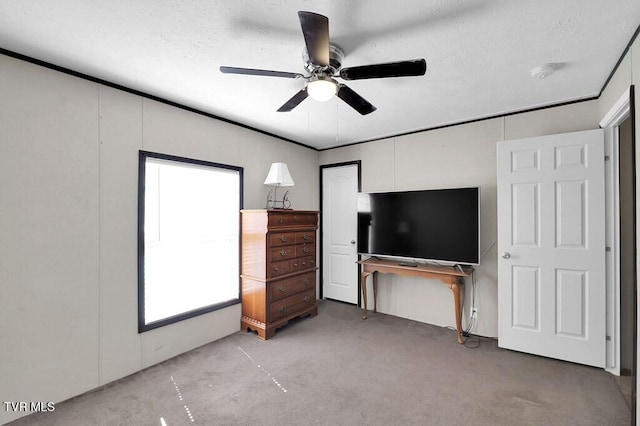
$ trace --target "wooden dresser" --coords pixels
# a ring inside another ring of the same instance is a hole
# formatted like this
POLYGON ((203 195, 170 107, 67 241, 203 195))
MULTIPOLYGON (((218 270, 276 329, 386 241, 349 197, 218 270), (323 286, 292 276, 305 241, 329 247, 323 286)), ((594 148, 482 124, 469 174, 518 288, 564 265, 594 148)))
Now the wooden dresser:
POLYGON ((316 291, 316 233, 318 221, 318 212, 293 210, 242 210, 242 257, 241 261, 242 303, 242 312, 241 327, 243 331, 255 330, 260 338, 265 340, 273 337, 277 328, 287 324, 290 319, 307 315, 317 316, 316 291))

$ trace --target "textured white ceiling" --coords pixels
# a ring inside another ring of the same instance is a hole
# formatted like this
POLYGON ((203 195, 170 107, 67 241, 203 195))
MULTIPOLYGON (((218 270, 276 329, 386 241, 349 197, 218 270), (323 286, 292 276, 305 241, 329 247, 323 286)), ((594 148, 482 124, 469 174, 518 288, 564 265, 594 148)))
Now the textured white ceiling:
POLYGON ((193 108, 319 149, 389 136, 496 115, 597 96, 640 24, 640 0, 409 0, 295 1, 275 0, 235 1, 189 0, 1 0, 0 5, 0 48, 22 54, 193 108), (336 98, 322 104, 308 98, 289 114, 275 111, 305 84, 303 80, 223 74, 218 69, 222 65, 304 73, 302 55, 304 44, 296 11, 309 10, 328 16, 331 40, 345 51, 344 67, 422 58, 427 60, 426 76, 352 81, 345 83, 378 108, 364 117, 336 98), (545 63, 556 64, 557 71, 545 80, 532 79, 530 69, 545 63))

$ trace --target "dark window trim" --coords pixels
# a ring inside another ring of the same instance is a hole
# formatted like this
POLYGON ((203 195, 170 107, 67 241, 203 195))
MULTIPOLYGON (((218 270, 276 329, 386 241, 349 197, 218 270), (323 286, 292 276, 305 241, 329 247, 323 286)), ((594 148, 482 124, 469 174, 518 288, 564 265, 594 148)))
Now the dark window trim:
MULTIPOLYGON (((230 170, 237 171, 239 176, 239 211, 243 208, 244 169, 242 167, 171 155, 140 150, 139 155, 138 198, 138 232, 137 236, 138 242, 138 334, 147 331, 217 310, 241 303, 240 286, 240 281, 238 281, 238 298, 199 308, 146 324, 145 323, 144 282, 144 253, 145 179, 146 159, 150 158, 167 160, 190 164, 200 165, 230 170)), ((241 240, 239 235, 238 259, 241 254, 241 240)), ((238 278, 240 275, 240 261, 239 263, 238 278)), ((239 215, 239 228, 241 224, 239 215)))
MULTIPOLYGON (((638 282, 638 261, 633 261, 633 313, 633 366, 632 395, 631 399, 632 411, 632 425, 636 425, 637 409, 637 401, 638 359, 638 334, 637 323, 638 319, 637 310, 638 282)), ((638 147, 636 145, 638 130, 636 126, 635 85, 631 85, 629 89, 630 97, 631 138, 632 152, 632 158, 637 158, 637 151, 638 147)), ((632 199, 633 209, 637 213, 637 175, 638 171, 635 159, 632 163, 632 191, 633 195, 632 199)), ((637 221, 637 214, 633 214, 633 253, 637 253, 638 248, 637 241, 638 224, 637 221)))

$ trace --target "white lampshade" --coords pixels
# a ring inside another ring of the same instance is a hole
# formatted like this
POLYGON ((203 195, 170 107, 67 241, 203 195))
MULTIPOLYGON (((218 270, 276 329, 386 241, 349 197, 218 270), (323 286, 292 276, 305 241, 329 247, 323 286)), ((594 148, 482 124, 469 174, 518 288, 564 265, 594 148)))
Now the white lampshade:
POLYGON ((278 187, 281 186, 294 186, 294 182, 288 169, 287 165, 284 163, 272 163, 268 174, 264 182, 265 185, 274 186, 278 187))

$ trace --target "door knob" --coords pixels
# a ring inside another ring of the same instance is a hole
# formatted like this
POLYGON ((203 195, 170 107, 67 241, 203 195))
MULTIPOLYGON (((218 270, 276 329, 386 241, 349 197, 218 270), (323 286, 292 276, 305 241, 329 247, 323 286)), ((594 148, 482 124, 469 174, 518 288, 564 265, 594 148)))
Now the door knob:
POLYGON ((350 242, 352 245, 357 243, 356 242, 355 240, 351 240, 350 242))
POLYGON ((504 259, 509 259, 511 256, 509 252, 503 252, 501 256, 504 259))

